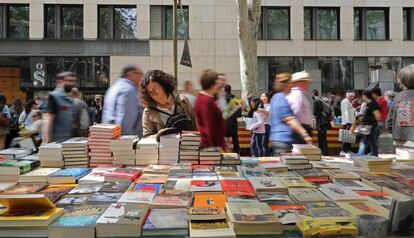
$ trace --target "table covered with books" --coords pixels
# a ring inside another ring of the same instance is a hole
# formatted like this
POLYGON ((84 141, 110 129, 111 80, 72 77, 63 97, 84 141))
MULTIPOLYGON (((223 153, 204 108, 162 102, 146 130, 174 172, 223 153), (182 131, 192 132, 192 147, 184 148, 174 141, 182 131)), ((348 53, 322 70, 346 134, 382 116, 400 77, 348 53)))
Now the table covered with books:
POLYGON ((62 143, 52 143, 41 146, 36 153, 33 148, 13 148, 0 151, 0 237, 44 237, 59 238, 80 237, 85 238, 104 237, 234 237, 325 237, 342 235, 350 237, 380 237, 377 232, 384 232, 383 236, 404 236, 414 231, 414 158, 413 141, 399 147, 396 154, 383 154, 379 156, 331 157, 320 155, 320 149, 312 145, 294 145, 292 153, 283 154, 279 157, 242 157, 233 153, 221 153, 218 148, 200 149, 200 137, 198 132, 190 131, 162 136, 158 142, 152 137, 139 140, 134 136, 120 136, 120 126, 106 125, 95 125, 90 128, 90 136, 86 138, 74 138, 62 143), (386 229, 373 231, 369 226, 384 225, 386 229))

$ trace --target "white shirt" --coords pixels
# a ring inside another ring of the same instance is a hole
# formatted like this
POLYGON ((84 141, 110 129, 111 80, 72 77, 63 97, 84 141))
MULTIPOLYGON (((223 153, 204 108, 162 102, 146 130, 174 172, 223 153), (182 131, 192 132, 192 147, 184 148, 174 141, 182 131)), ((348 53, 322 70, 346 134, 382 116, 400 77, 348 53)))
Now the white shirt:
POLYGON ((355 121, 355 109, 349 99, 345 98, 341 103, 341 109, 342 125, 351 124, 355 121))
POLYGON ((313 120, 312 107, 309 100, 308 99, 305 91, 297 87, 293 87, 290 93, 286 97, 289 104, 294 114, 297 118, 301 124, 310 126, 313 124, 313 120))
POLYGON ((264 124, 269 124, 270 114, 271 105, 269 104, 264 104, 264 110, 268 112, 268 116, 264 118, 264 124))

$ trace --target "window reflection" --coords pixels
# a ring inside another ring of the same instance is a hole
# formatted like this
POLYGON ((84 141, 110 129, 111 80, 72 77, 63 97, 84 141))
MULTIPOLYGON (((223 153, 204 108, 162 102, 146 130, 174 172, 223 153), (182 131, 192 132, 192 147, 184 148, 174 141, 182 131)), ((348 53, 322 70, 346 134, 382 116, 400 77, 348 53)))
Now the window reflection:
POLYGON ((136 7, 118 7, 114 8, 114 38, 119 39, 132 39, 137 38, 136 30, 137 30, 136 8, 136 7))
POLYGON ((8 5, 8 17, 7 36, 10 38, 29 38, 29 6, 27 5, 8 5))
POLYGON ((83 8, 80 6, 62 6, 61 12, 62 18, 62 28, 61 30, 62 38, 79 39, 83 38, 83 8))

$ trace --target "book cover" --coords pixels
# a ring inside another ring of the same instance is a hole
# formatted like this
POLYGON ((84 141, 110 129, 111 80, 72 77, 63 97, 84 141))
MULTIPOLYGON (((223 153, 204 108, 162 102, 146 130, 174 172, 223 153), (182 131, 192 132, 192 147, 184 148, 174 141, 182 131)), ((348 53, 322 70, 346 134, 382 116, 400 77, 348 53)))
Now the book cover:
POLYGON ((236 191, 249 192, 254 192, 254 190, 252 186, 248 180, 235 180, 231 179, 233 180, 222 180, 220 181, 223 191, 228 192, 236 191))
POLYGON ((39 166, 40 166, 40 161, 28 160, 3 160, 5 161, 0 161, 0 174, 15 175, 13 174, 19 175, 30 171, 39 166))
POLYGON ((307 213, 306 212, 303 206, 299 205, 272 205, 272 204, 268 206, 273 210, 274 214, 283 225, 294 225, 299 221, 300 215, 304 215, 307 213))
POLYGON ((177 190, 186 191, 190 191, 191 185, 191 179, 170 179, 164 184, 163 189, 166 190, 177 190))
POLYGON ((149 165, 142 171, 145 173, 162 174, 168 174, 169 170, 170 170, 171 166, 167 165, 149 165))
POLYGON ((297 203, 301 203, 301 204, 309 202, 320 202, 329 201, 329 199, 325 196, 318 190, 313 188, 292 188, 290 189, 289 190, 289 194, 297 203))
POLYGON ((65 207, 80 206, 86 204, 86 201, 93 195, 91 194, 80 194, 78 195, 67 195, 63 196, 63 198, 59 200, 56 204, 59 207, 65 207))
POLYGON ((234 191, 232 192, 227 192, 225 193, 227 197, 228 202, 238 202, 245 203, 258 202, 258 200, 254 192, 246 192, 234 191))
POLYGON ((162 184, 154 184, 149 183, 145 184, 135 184, 131 189, 131 190, 144 192, 148 192, 159 193, 163 187, 162 184))
POLYGON ((65 210, 67 211, 50 226, 53 227, 82 227, 95 226, 97 220, 102 214, 105 210, 105 208, 103 207, 91 206, 80 206, 82 207, 77 207, 71 210, 65 210))
POLYGON ((136 225, 141 224, 141 220, 145 219, 148 211, 148 206, 144 205, 136 204, 118 203, 114 203, 109 206, 105 211, 98 219, 96 223, 99 224, 115 224, 136 225))
POLYGON ((85 202, 88 204, 102 204, 115 203, 120 199, 123 194, 124 193, 109 193, 101 192, 97 192, 93 194, 92 195, 92 196, 88 198, 89 199, 85 202))
POLYGON ((260 202, 264 202, 269 204, 273 204, 286 205, 294 204, 293 200, 287 194, 283 192, 260 192, 258 193, 257 194, 257 198, 258 198, 260 202))
POLYGON ((197 208, 206 208, 213 207, 224 208, 226 204, 227 200, 227 198, 225 194, 221 193, 196 193, 194 196, 194 202, 193 206, 197 208))
POLYGON ((254 188, 254 190, 259 191, 287 191, 287 190, 286 186, 281 183, 278 179, 279 178, 271 177, 251 177, 247 180, 249 180, 251 184, 254 188))
POLYGON ((414 215, 414 200, 410 200, 402 201, 393 200, 390 212, 389 221, 389 230, 391 234, 405 234, 414 231, 414 221, 413 223, 414 215))
POLYGON ((70 191, 69 194, 83 194, 94 193, 98 191, 102 188, 103 184, 81 184, 77 186, 70 191))
POLYGON ((214 173, 215 171, 214 166, 206 165, 194 165, 192 171, 194 173, 214 173))
POLYGON ((156 196, 150 204, 151 207, 162 207, 166 208, 171 207, 171 208, 176 207, 188 207, 191 205, 192 201, 192 196, 179 196, 164 194, 160 194, 156 196))
POLYGON ((130 191, 126 191, 128 192, 123 193, 121 197, 119 198, 118 202, 123 203, 136 203, 149 204, 154 198, 156 194, 152 192, 131 191, 130 191))
POLYGON ((131 183, 123 182, 105 182, 101 188, 100 187, 99 192, 114 193, 122 193, 126 191, 129 188, 130 184, 131 183))
POLYGON ((208 180, 192 180, 191 182, 191 186, 190 191, 195 192, 209 192, 222 191, 222 187, 221 186, 220 181, 208 180))
POLYGON ((21 178, 33 178, 42 177, 46 177, 51 174, 60 170, 60 168, 38 168, 31 171, 21 175, 21 178))
POLYGON ((144 173, 137 181, 136 179, 136 183, 140 183, 143 184, 147 183, 154 184, 164 184, 168 179, 168 175, 164 174, 148 174, 144 173))
POLYGON ((360 196, 351 190, 348 189, 337 185, 335 184, 330 183, 328 184, 324 184, 320 186, 319 190, 325 194, 327 196, 334 201, 354 200, 365 200, 365 198, 360 196))
POLYGON ((59 184, 55 185, 50 185, 44 189, 39 192, 44 194, 54 203, 55 203, 70 191, 77 185, 74 184, 59 184))
POLYGON ((230 202, 226 205, 229 215, 231 222, 253 223, 262 222, 266 223, 269 222, 279 222, 273 212, 267 204, 258 202, 256 203, 236 203, 230 202))
POLYGON ((351 190, 364 191, 376 191, 376 189, 371 187, 360 181, 346 180, 340 180, 333 182, 338 185, 346 188, 351 190))
POLYGON ((388 210, 377 203, 373 201, 345 201, 341 202, 337 202, 338 205, 352 213, 355 217, 356 216, 364 214, 381 216, 388 219, 389 215, 389 211, 388 210))
POLYGON ((325 201, 327 202, 313 202, 307 203, 303 206, 309 211, 310 215, 316 218, 344 218, 345 220, 349 220, 352 216, 352 214, 346 210, 337 205, 335 202, 329 201, 325 201))
POLYGON ((13 182, 0 182, 0 193, 17 185, 17 183, 13 182))
POLYGON ((190 237, 236 237, 236 235, 232 227, 226 220, 227 219, 223 219, 219 220, 215 220, 197 221, 191 221, 189 228, 190 228, 190 237))
POLYGON ((217 180, 218 178, 216 174, 217 173, 209 172, 195 172, 192 174, 192 178, 195 180, 217 180))
POLYGON ((35 193, 47 187, 47 185, 45 184, 19 184, 15 186, 2 192, 2 194, 28 194, 35 193))
POLYGON ((183 208, 176 209, 151 209, 142 230, 165 230, 184 229, 188 229, 188 220, 187 209, 183 208))
POLYGON ((283 177, 279 178, 282 184, 289 188, 301 187, 306 188, 310 188, 315 187, 310 183, 305 181, 303 178, 299 177, 283 177))
POLYGON ((117 168, 109 173, 107 174, 105 174, 105 179, 106 181, 112 179, 119 179, 123 180, 132 181, 138 178, 142 173, 142 170, 143 169, 134 167, 135 168, 129 167, 127 168, 117 168))
POLYGON ((76 179, 76 180, 82 177, 90 172, 92 170, 89 168, 67 168, 58 171, 48 176, 51 177, 72 177, 76 179))

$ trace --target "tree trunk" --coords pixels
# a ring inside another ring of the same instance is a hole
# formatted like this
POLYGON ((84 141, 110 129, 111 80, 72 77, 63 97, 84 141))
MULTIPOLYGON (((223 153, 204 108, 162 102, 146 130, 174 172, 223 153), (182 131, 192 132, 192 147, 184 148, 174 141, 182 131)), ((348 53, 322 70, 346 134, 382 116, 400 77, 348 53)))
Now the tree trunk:
POLYGON ((261 11, 261 0, 236 0, 238 7, 238 20, 239 42, 240 64, 240 74, 242 86, 242 94, 243 98, 247 98, 251 94, 257 95, 258 91, 258 71, 257 48, 257 37, 261 11))

